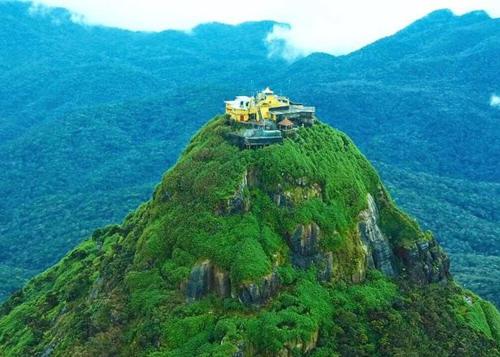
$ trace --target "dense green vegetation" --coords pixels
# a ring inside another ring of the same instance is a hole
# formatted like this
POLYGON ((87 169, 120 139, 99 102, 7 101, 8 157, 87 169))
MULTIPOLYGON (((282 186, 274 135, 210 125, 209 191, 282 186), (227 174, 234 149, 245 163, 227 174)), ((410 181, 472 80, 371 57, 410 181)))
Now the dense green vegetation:
POLYGON ((277 57, 269 58, 264 39, 273 26, 272 22, 249 23, 236 26, 213 24, 199 26, 190 34, 172 31, 155 34, 138 33, 74 24, 63 10, 28 15, 27 4, 0 2, 0 109, 0 297, 5 297, 34 275, 50 266, 99 226, 120 221, 127 213, 149 197, 162 172, 176 161, 181 149, 207 118, 222 111, 222 101, 240 93, 250 93, 269 85, 296 100, 316 105, 321 117, 350 135, 376 165, 400 204, 434 232, 439 240, 451 252, 454 270, 458 279, 479 294, 500 303, 498 211, 499 191, 498 109, 489 106, 489 98, 497 89, 500 23, 480 12, 458 17, 446 11, 436 12, 394 35, 347 56, 337 57, 316 53, 290 65, 277 57), (227 51, 227 43, 246 43, 237 51, 227 51))
POLYGON ((445 249, 453 257, 452 266, 455 278, 459 281, 466 282, 469 289, 480 292, 483 297, 499 305, 498 285, 500 262, 500 253, 498 243, 500 232, 499 219, 500 201, 498 200, 499 184, 482 182, 472 183, 466 180, 449 178, 421 173, 416 174, 381 163, 378 164, 383 178, 398 203, 408 211, 419 217, 425 229, 429 229, 436 233, 437 237, 442 243, 445 249), (474 250, 475 254, 468 253, 474 250))
POLYGON ((366 208, 368 192, 375 198, 381 215, 381 225, 394 251, 431 239, 413 221, 395 207, 383 188, 375 171, 346 135, 324 124, 301 129, 296 138, 258 150, 241 150, 224 139, 230 129, 220 117, 209 122, 193 139, 174 167, 166 173, 151 199, 128 216, 122 224, 99 229, 56 265, 38 276, 3 304, 0 310, 0 351, 8 357, 49 353, 55 356, 76 355, 123 356, 230 356, 238 352, 245 355, 332 356, 372 355, 376 356, 399 355, 444 356, 467 355, 500 356, 500 314, 493 306, 447 280, 432 284, 413 282, 402 269, 396 279, 390 279, 377 270, 369 270, 365 277, 366 260, 357 229, 360 212, 366 208), (321 282, 318 275, 319 266, 302 269, 292 264, 291 251, 285 237, 296 225, 316 222, 321 230, 321 249, 332 251, 334 270, 331 279, 321 282), (186 281, 192 280, 192 268, 207 259, 229 274, 232 295, 225 298, 209 293, 191 303, 186 301, 186 281), (268 276, 272 270, 279 275, 279 289, 265 304, 247 304, 238 297, 241 289, 268 276), (281 192, 291 199, 288 205, 276 204, 275 194, 281 192), (241 206, 233 200, 240 194, 248 204, 241 206), (355 275, 363 278, 361 283, 352 283, 355 275), (243 188, 242 177, 248 177, 243 188))

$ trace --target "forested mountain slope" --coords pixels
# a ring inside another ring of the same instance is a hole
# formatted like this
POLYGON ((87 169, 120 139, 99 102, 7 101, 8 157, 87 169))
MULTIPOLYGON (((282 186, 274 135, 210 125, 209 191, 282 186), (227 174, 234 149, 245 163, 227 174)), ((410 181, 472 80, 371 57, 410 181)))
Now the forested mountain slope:
POLYGON ((457 17, 446 11, 439 11, 431 14, 398 33, 375 43, 350 55, 336 58, 325 54, 314 54, 292 65, 288 72, 288 82, 283 85, 287 92, 318 105, 320 115, 333 115, 335 124, 350 134, 376 164, 401 205, 417 216, 426 227, 432 229, 454 258, 457 275, 465 284, 500 303, 498 268, 500 264, 500 218, 499 214, 500 190, 500 108, 489 105, 491 96, 499 91, 500 21, 491 19, 484 12, 476 12, 457 17))
POLYGON ((211 24, 199 26, 190 33, 171 31, 160 33, 140 33, 74 24, 63 10, 30 14, 26 4, 1 2, 0 17, 0 196, 0 290, 3 297, 27 278, 49 266, 98 226, 117 221, 148 197, 162 172, 174 163, 181 149, 206 118, 222 111, 222 101, 240 93, 250 93, 269 85, 296 100, 317 105, 320 115, 353 137, 370 159, 374 160, 399 203, 435 232, 439 241, 450 250, 454 268, 464 283, 490 299, 500 296, 497 266, 500 252, 498 204, 500 195, 498 166, 499 109, 489 106, 489 98, 498 88, 499 22, 480 12, 458 17, 446 11, 436 12, 398 33, 347 56, 335 57, 324 54, 313 54, 290 65, 277 57, 269 58, 265 39, 274 22, 249 23, 238 26, 211 24), (246 44, 228 50, 227 42, 246 44))
POLYGON ((0 307, 0 352, 7 356, 74 356, 191 356, 206 355, 229 356, 395 356, 399 355, 440 356, 472 355, 500 356, 500 314, 493 305, 456 285, 449 272, 449 260, 430 232, 421 231, 418 224, 395 206, 374 169, 346 135, 322 123, 300 129, 281 143, 254 150, 242 150, 227 139, 234 129, 222 116, 209 121, 193 138, 175 166, 168 171, 150 199, 127 217, 123 223, 98 230, 57 264, 34 279, 0 307))

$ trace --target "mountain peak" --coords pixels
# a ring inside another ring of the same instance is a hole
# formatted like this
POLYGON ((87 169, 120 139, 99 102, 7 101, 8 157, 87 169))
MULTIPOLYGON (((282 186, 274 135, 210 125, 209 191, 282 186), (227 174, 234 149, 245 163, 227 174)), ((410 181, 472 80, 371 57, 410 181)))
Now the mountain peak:
POLYGON ((486 11, 482 10, 476 10, 465 13, 461 15, 456 15, 452 10, 448 9, 441 9, 433 11, 418 21, 446 21, 454 18, 463 19, 470 19, 472 18, 482 20, 487 19, 491 19, 490 15, 486 11))
POLYGON ((457 15, 453 13, 450 9, 440 9, 432 12, 420 19, 409 25, 404 31, 408 29, 421 30, 427 29, 432 30, 435 26, 453 24, 451 23, 465 24, 469 24, 486 20, 491 20, 491 18, 486 11, 480 10, 469 12, 462 15, 457 15))
POLYGON ((418 21, 438 21, 447 20, 451 18, 455 17, 455 15, 452 10, 448 9, 439 9, 431 12, 425 16, 421 19, 418 21))
POLYGON ((195 135, 176 165, 167 172, 152 199, 126 218, 125 223, 99 230, 51 269, 36 278, 3 306, 0 316, 0 349, 8 354, 115 355, 125 354, 144 355, 154 351, 168 355, 198 355, 202 353, 225 356, 310 354, 362 354, 375 351, 411 353, 425 345, 433 349, 445 339, 450 352, 457 348, 466 353, 480 347, 483 354, 493 353, 498 335, 489 327, 498 317, 498 312, 478 298, 456 287, 449 278, 448 259, 430 233, 423 233, 416 223, 397 208, 388 195, 375 171, 347 136, 323 123, 301 128, 281 143, 254 150, 242 150, 230 141, 235 125, 222 116, 210 121, 195 135), (354 336, 366 332, 366 342, 354 336), (460 319, 454 315, 457 310, 464 312, 460 319), (478 320, 485 331, 476 330, 478 320), (411 342, 401 347, 401 339, 411 342))
POLYGON ((491 20, 493 19, 486 11, 482 10, 476 10, 464 14, 459 17, 463 20, 466 20, 472 22, 478 22, 487 20, 491 20))

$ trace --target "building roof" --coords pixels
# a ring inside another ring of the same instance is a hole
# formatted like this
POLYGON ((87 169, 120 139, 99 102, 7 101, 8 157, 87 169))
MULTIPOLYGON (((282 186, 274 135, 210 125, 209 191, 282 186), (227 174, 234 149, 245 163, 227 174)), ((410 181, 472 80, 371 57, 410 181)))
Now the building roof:
POLYGON ((300 113, 315 113, 315 107, 308 107, 300 105, 291 105, 287 108, 270 108, 270 110, 273 114, 282 115, 300 113))
POLYGON ((286 118, 277 124, 280 126, 288 126, 286 127, 292 126, 295 124, 287 118, 286 118))
POLYGON ((226 101, 224 102, 234 108, 243 109, 247 109, 248 105, 253 99, 253 97, 243 96, 237 96, 234 100, 230 101, 226 101))
POLYGON ((262 93, 266 95, 271 95, 275 93, 268 87, 266 87, 262 93))

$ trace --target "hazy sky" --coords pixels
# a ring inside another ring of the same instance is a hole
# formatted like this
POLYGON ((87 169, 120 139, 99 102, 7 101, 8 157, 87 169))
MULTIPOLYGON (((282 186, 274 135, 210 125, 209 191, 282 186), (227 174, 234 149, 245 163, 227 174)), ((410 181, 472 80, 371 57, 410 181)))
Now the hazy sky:
POLYGON ((291 24, 291 29, 278 28, 273 35, 287 40, 291 50, 300 52, 323 51, 335 54, 344 54, 361 47, 381 37, 392 34, 415 20, 436 9, 449 8, 458 14, 478 9, 486 10, 493 17, 500 17, 500 0, 317 0, 253 0, 249 1, 231 0, 182 0, 178 1, 166 0, 33 0, 35 4, 65 7, 73 12, 77 18, 91 24, 100 24, 128 29, 154 31, 169 29, 178 29, 187 30, 201 23, 215 21, 234 24, 246 21, 270 19, 291 24))

